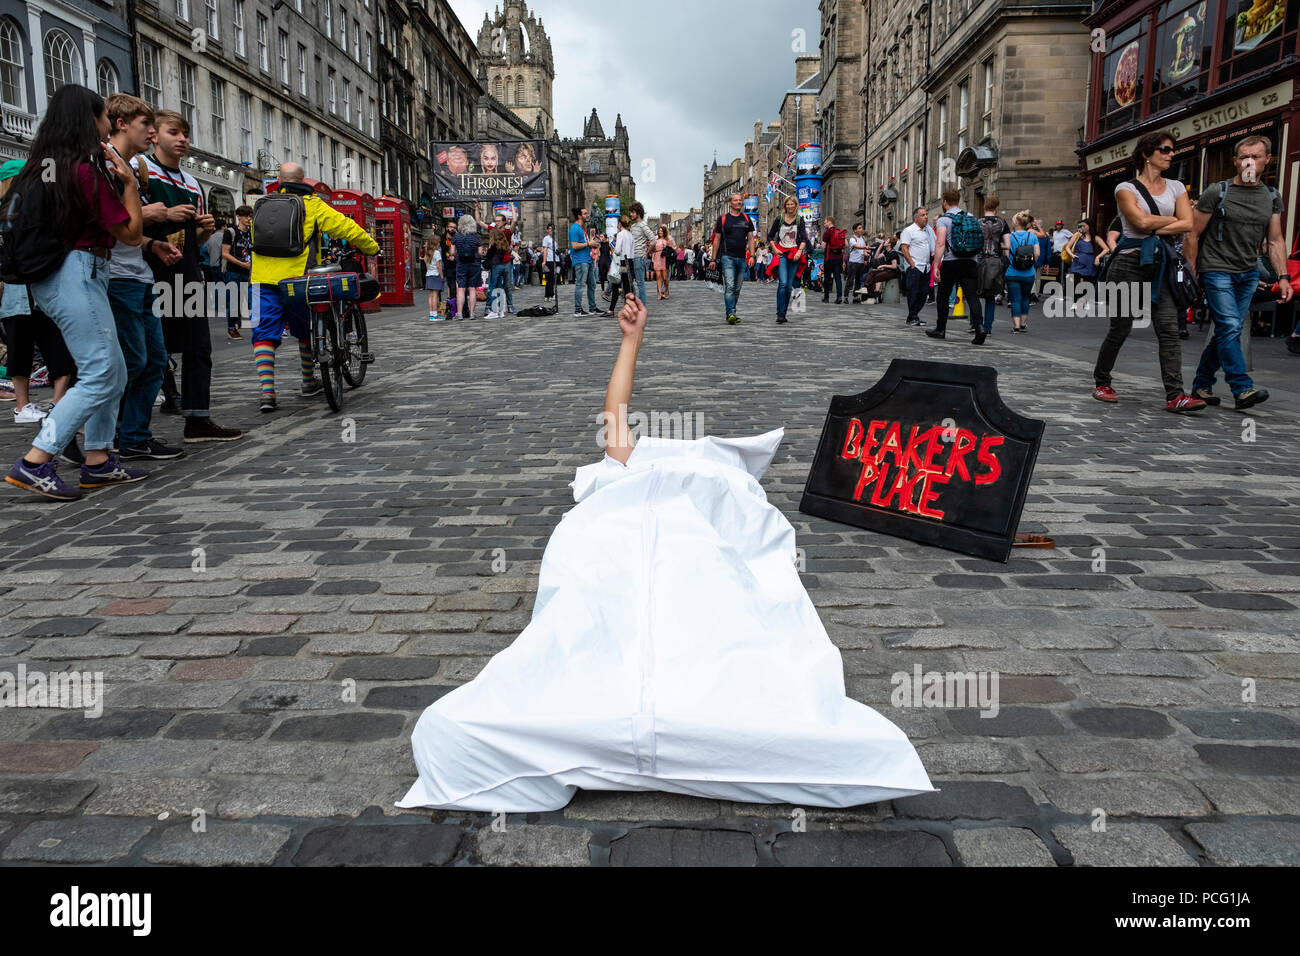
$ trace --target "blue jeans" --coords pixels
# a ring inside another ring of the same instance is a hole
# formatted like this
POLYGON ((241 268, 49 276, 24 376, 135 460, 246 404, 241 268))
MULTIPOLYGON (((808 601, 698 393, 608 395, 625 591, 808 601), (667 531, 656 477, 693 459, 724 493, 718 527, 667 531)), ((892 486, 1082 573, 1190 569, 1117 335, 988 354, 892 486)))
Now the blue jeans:
POLYGON ((1200 275, 1201 282, 1215 328, 1214 335, 1202 353, 1193 383, 1193 389, 1212 389, 1219 370, 1223 370, 1225 380, 1234 396, 1254 388, 1253 381, 1247 370, 1240 342, 1243 324, 1249 314, 1250 304, 1258 284, 1258 269, 1242 273, 1206 272, 1200 275))
POLYGON ((503 311, 497 292, 497 288, 503 288, 505 292, 505 307, 512 311, 514 310, 512 292, 512 265, 507 263, 493 266, 490 275, 490 288, 488 300, 490 311, 503 311))
POLYGON ((786 256, 781 254, 778 264, 777 316, 784 316, 787 311, 792 289, 793 278, 796 270, 796 263, 786 256))
POLYGON ((77 366, 78 379, 45 419, 33 446, 54 456, 61 452, 84 425, 86 450, 100 451, 112 447, 117 423, 119 405, 126 382, 126 365, 118 340, 116 324, 109 299, 107 263, 84 250, 72 250, 57 271, 40 282, 29 284, 33 305, 48 316, 58 328, 77 366))
POLYGON ((161 319, 154 314, 152 306, 155 297, 150 283, 129 279, 110 279, 107 290, 125 366, 126 384, 121 401, 119 430, 121 447, 133 448, 142 446, 152 438, 150 423, 155 400, 161 387, 167 362, 161 319))
POLYGON ((592 262, 580 262, 573 265, 575 277, 574 292, 574 312, 582 310, 581 300, 583 288, 586 288, 589 307, 588 312, 596 312, 596 265, 592 262))
POLYGON ((644 303, 645 299, 645 292, 646 278, 649 261, 646 257, 639 257, 634 259, 634 271, 636 286, 636 295, 639 301, 644 303))
POLYGON ((1027 317, 1030 305, 1030 294, 1034 281, 1033 277, 1024 278, 1007 275, 1005 279, 1005 285, 1012 317, 1027 317))
POLYGON ((735 312, 743 278, 747 269, 745 258, 722 255, 719 260, 723 279, 724 301, 726 316, 730 317, 735 312))

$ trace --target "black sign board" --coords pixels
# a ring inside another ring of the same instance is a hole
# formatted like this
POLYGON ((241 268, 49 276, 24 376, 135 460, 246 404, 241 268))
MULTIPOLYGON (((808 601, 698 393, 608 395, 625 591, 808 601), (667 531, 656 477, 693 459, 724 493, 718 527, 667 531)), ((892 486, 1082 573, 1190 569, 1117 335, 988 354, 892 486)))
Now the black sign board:
POLYGON ((802 512, 1004 563, 1012 548, 1045 424, 1016 414, 1003 404, 996 387, 996 370, 989 367, 895 359, 880 382, 859 395, 833 397, 800 505, 802 512))

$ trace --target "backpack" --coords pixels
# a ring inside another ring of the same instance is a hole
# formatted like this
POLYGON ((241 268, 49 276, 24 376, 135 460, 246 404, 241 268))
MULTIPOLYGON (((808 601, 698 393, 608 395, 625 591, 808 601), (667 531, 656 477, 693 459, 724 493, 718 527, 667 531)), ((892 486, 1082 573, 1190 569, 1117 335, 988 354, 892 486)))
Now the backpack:
POLYGON ((1011 259, 1012 267, 1020 271, 1025 271, 1033 269, 1037 260, 1037 254, 1036 245, 1032 245, 1027 239, 1021 241, 1019 245, 1014 245, 1016 238, 1013 233, 1012 238, 1013 247, 1011 259))
POLYGON ((831 237, 827 245, 828 250, 834 252, 842 251, 845 247, 846 241, 846 230, 836 229, 831 230, 831 237))
POLYGON ((252 252, 257 255, 280 258, 296 258, 302 255, 306 248, 305 231, 305 202, 300 195, 281 192, 262 197, 255 205, 250 227, 252 239, 252 252))
POLYGON ((992 256, 986 255, 980 258, 977 268, 977 280, 978 294, 984 298, 990 298, 999 294, 1003 291, 1004 268, 1000 255, 992 256))
POLYGON ((665 265, 673 265, 676 261, 676 253, 674 248, 670 245, 666 245, 662 252, 662 257, 665 265))
POLYGON ((1001 247, 1000 240, 1005 228, 1005 222, 999 217, 990 215, 982 217, 979 221, 983 236, 982 256, 998 258, 1001 254, 1001 247))
POLYGON ((61 267, 72 247, 48 227, 51 219, 46 210, 49 203, 41 175, 33 175, 20 189, 12 186, 0 207, 0 280, 5 283, 28 284, 46 279, 61 267))
POLYGON ((954 256, 966 258, 977 255, 983 248, 984 234, 979 222, 975 217, 963 211, 945 214, 951 224, 947 243, 954 256))

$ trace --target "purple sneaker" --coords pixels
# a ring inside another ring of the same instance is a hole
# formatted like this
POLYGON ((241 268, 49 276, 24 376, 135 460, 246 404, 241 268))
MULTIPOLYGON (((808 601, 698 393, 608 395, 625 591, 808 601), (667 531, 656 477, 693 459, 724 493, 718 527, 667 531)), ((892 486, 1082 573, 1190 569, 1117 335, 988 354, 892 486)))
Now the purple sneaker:
POLYGON ((96 488, 139 481, 148 477, 148 472, 141 469, 124 467, 115 455, 110 454, 105 462, 95 466, 83 464, 81 469, 80 484, 81 488, 96 488))
POLYGON ((80 489, 67 484, 57 474, 55 461, 35 466, 28 465, 21 457, 14 465, 5 478, 6 482, 29 491, 54 499, 68 501, 81 499, 82 495, 80 489))

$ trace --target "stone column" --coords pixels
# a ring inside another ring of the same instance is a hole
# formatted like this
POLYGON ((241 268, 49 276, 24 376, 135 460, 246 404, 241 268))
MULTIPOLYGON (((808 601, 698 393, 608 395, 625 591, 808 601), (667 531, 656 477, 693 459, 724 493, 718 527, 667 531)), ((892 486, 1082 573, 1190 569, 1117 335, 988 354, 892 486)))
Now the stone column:
POLYGON ((43 116, 47 105, 46 85, 44 72, 43 39, 44 34, 41 25, 41 7, 36 3, 30 1, 27 5, 28 19, 28 38, 31 49, 31 69, 34 98, 31 111, 39 118, 43 116))

